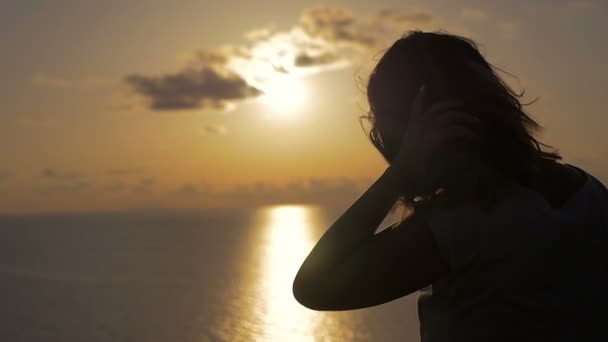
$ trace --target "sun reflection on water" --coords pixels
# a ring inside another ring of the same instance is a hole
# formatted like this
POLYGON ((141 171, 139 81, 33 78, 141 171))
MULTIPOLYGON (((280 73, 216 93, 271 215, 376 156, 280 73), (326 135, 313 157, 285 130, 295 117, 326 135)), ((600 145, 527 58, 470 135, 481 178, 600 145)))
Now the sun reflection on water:
POLYGON ((269 207, 267 212, 266 247, 263 256, 263 264, 262 295, 264 302, 264 330, 262 336, 262 341, 316 341, 313 335, 318 325, 319 313, 307 309, 299 305, 292 295, 292 283, 299 267, 313 246, 314 242, 312 237, 314 220, 314 208, 298 205, 269 207))
POLYGON ((243 256, 242 271, 235 284, 227 284, 227 288, 237 289, 229 301, 231 305, 214 333, 218 340, 226 341, 301 342, 370 341, 370 334, 364 326, 362 313, 352 312, 321 312, 309 310, 298 303, 293 296, 292 283, 299 268, 314 245, 317 239, 329 222, 326 211, 320 207, 299 205, 283 205, 262 208, 257 211, 254 225, 244 237, 249 243, 250 248, 243 256))

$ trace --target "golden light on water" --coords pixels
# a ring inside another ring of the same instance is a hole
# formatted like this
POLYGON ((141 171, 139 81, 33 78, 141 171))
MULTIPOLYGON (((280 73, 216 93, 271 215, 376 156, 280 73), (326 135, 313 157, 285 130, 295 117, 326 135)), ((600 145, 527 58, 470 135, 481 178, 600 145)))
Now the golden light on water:
POLYGON ((298 342, 368 340, 366 331, 354 328, 361 326, 361 316, 349 312, 335 313, 312 311, 299 304, 292 295, 292 283, 299 268, 314 245, 319 234, 324 228, 324 212, 315 206, 295 205, 281 205, 263 208, 259 212, 258 221, 252 235, 255 242, 252 249, 251 260, 247 260, 240 284, 243 290, 241 299, 236 301, 233 313, 227 316, 218 331, 219 336, 231 341, 298 342), (241 308, 240 302, 247 304, 241 308))
POLYGON ((304 206, 278 206, 269 208, 267 213, 266 248, 264 255, 262 284, 265 309, 264 316, 264 322, 263 341, 315 341, 313 334, 317 326, 319 313, 307 309, 299 305, 292 295, 292 282, 301 264, 313 246, 312 233, 313 217, 311 208, 304 206))

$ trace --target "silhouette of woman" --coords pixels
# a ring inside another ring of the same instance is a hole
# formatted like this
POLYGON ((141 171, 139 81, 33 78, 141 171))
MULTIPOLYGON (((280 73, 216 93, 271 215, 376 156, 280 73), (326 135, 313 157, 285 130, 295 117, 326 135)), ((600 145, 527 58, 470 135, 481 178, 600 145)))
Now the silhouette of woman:
POLYGON ((385 53, 370 76, 367 90, 372 128, 369 134, 372 143, 389 163, 387 169, 356 202, 351 205, 323 235, 301 266, 293 284, 294 297, 303 305, 314 310, 349 310, 379 305, 420 290, 418 307, 421 341, 557 341, 608 340, 608 265, 608 190, 599 180, 579 167, 562 162, 559 153, 536 140, 532 134, 541 127, 524 111, 520 95, 508 87, 469 39, 449 34, 413 31, 398 39, 385 53), (410 209, 407 217, 378 233, 378 226, 398 201, 410 209))

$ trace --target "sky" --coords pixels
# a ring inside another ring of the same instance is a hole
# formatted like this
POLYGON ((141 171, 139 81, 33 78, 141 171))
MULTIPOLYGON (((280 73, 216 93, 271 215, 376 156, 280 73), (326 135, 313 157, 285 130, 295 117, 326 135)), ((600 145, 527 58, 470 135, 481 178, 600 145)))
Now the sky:
POLYGON ((388 166, 368 140, 358 118, 366 113, 365 80, 383 50, 408 30, 443 30, 475 39, 490 62, 518 77, 504 76, 517 89, 526 89, 526 100, 540 99, 527 110, 544 128, 538 138, 559 149, 565 161, 580 166, 606 182, 608 178, 607 97, 608 71, 608 46, 606 42, 608 2, 599 0, 477 1, 270 1, 130 1, 4 0, 0 14, 0 75, 0 213, 84 212, 146 208, 192 208, 247 207, 276 203, 312 203, 341 205, 357 198, 388 166))

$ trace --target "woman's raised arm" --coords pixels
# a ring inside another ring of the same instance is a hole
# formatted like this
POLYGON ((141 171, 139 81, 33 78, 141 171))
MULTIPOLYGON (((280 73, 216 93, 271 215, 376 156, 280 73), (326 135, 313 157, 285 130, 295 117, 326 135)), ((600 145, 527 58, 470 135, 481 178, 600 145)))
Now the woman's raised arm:
POLYGON ((400 223, 375 234, 376 229, 397 200, 403 174, 399 174, 389 167, 383 174, 326 232, 315 246, 302 265, 293 283, 293 292, 296 299, 303 305, 314 310, 346 310, 362 308, 381 304, 409 294, 429 284, 447 271, 429 228, 425 223, 426 211, 421 209, 416 211, 413 216, 400 223))
POLYGON ((457 139, 476 139, 475 133, 468 126, 478 124, 478 120, 471 115, 453 109, 458 103, 451 101, 438 102, 423 111, 425 91, 423 85, 415 98, 404 133, 399 133, 399 128, 395 127, 395 134, 403 134, 397 154, 381 177, 328 229, 303 263, 294 281, 293 292, 296 299, 303 305, 316 310, 343 310, 361 308, 381 304, 413 292, 431 283, 447 271, 447 267, 441 258, 428 222, 431 207, 427 204, 418 205, 413 215, 399 224, 375 234, 378 227, 404 190, 413 184, 424 184, 428 177, 426 170, 429 158, 438 146, 457 139))

